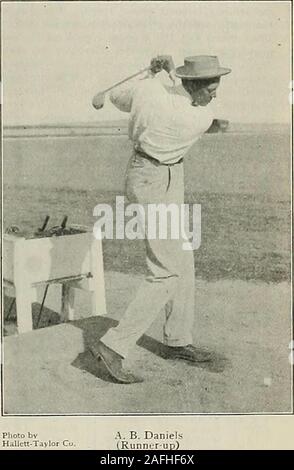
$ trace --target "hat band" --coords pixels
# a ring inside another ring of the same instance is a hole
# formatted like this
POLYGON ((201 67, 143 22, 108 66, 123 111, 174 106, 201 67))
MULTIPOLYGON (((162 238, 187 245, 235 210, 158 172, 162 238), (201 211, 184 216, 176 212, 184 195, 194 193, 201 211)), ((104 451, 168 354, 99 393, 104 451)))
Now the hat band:
POLYGON ((218 67, 216 68, 210 68, 198 70, 197 71, 193 70, 188 70, 184 68, 183 69, 179 71, 182 75, 183 74, 194 76, 198 76, 209 75, 217 74, 222 70, 218 67))

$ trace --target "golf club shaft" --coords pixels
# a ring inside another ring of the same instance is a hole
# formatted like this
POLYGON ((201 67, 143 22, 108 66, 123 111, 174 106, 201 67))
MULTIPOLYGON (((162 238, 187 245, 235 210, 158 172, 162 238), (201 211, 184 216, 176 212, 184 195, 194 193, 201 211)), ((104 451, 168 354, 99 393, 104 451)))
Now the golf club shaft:
POLYGON ((147 67, 124 79, 118 82, 110 87, 106 89, 99 93, 103 94, 106 93, 111 90, 125 82, 139 75, 144 72, 149 70, 150 68, 150 66, 147 67))

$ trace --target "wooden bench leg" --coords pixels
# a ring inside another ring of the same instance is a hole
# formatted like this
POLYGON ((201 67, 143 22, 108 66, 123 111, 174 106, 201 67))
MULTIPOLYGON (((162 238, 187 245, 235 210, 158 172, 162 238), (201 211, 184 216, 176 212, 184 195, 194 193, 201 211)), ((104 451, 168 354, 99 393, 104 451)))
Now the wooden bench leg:
POLYGON ((70 287, 67 283, 63 283, 62 286, 62 292, 61 313, 61 317, 62 321, 70 321, 74 320, 74 298, 75 294, 74 292, 74 288, 70 287))
POLYGON ((16 302, 17 324, 18 328, 18 334, 27 332, 32 331, 33 327, 32 316, 32 300, 33 296, 32 287, 24 281, 15 285, 16 302))
POLYGON ((13 263, 14 263, 14 282, 16 301, 16 309, 18 334, 32 331, 33 327, 32 314, 32 306, 33 294, 34 294, 31 282, 25 267, 23 255, 25 247, 25 240, 21 238, 15 244, 13 263))

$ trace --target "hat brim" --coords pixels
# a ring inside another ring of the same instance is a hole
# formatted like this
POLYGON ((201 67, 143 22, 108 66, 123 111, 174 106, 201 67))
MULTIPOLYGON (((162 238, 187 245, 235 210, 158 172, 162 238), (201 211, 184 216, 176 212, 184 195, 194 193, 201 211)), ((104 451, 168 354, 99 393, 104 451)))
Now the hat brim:
POLYGON ((201 79, 216 78, 230 73, 232 69, 228 68, 220 67, 216 70, 218 71, 210 74, 206 73, 192 74, 194 75, 188 74, 187 73, 184 65, 176 68, 176 75, 178 78, 182 78, 194 80, 201 79))

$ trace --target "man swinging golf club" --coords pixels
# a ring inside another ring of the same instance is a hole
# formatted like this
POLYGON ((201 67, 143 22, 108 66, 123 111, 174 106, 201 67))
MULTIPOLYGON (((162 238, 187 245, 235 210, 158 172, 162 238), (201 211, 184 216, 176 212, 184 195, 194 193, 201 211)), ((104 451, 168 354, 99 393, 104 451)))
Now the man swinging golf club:
MULTIPOLYGON (((184 65, 175 69, 171 56, 159 56, 152 60, 148 77, 127 88, 116 88, 111 91, 110 100, 120 110, 130 113, 129 128, 129 135, 133 143, 134 150, 128 165, 126 175, 126 193, 129 200, 141 204, 145 207, 151 204, 184 204, 184 188, 183 157, 191 147, 211 125, 213 120, 209 104, 216 94, 222 76, 228 74, 232 70, 220 66, 217 56, 201 56, 185 57, 184 65), (181 79, 183 85, 167 87, 157 79, 156 74, 163 68, 174 82, 175 76, 181 79)), ((131 352, 137 341, 149 327, 161 310, 165 306, 165 321, 163 329, 163 336, 168 359, 180 359, 194 363, 211 361, 211 354, 194 347, 192 335, 194 319, 194 261, 193 250, 183 250, 183 239, 156 239, 145 237, 146 252, 149 274, 140 287, 134 299, 128 307, 117 327, 109 329, 91 350, 92 354, 104 363, 112 377, 119 383, 129 383, 142 382, 141 378, 124 369, 123 360, 131 352)), ((93 106, 99 109, 101 105, 101 93, 93 98, 93 106)))

